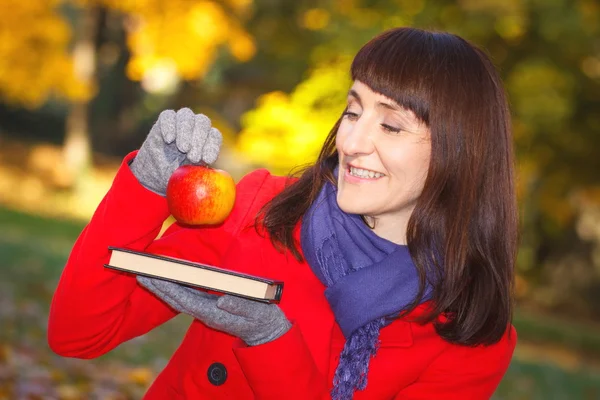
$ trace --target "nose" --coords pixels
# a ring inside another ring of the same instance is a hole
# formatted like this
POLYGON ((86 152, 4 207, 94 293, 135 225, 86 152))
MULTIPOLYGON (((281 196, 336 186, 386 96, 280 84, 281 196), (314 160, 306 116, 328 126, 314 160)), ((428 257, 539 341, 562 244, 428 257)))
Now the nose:
POLYGON ((347 129, 342 138, 342 151, 347 155, 363 155, 372 153, 374 150, 374 142, 368 125, 366 119, 361 118, 350 126, 347 129))

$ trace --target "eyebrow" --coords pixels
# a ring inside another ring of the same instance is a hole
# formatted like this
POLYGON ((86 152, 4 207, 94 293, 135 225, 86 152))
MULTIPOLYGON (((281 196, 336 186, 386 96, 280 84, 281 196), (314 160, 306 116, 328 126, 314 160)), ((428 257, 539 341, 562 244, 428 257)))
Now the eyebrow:
MULTIPOLYGON (((383 107, 389 109, 393 111, 405 112, 405 110, 397 105, 385 102, 378 101, 376 104, 377 107, 383 107)), ((362 105, 361 99, 359 95, 354 89, 350 89, 349 92, 349 96, 356 98, 358 102, 362 105)))

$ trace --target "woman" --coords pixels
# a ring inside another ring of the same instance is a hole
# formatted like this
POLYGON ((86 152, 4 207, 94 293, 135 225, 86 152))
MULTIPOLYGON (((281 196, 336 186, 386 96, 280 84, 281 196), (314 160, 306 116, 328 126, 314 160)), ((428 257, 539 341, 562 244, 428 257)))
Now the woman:
POLYGON ((192 398, 197 399, 489 399, 509 366, 517 336, 511 325, 513 268, 515 262, 517 226, 509 113, 499 77, 487 55, 458 36, 400 27, 383 33, 366 44, 356 55, 351 68, 352 82, 346 108, 326 140, 317 162, 296 180, 272 176, 265 169, 250 173, 238 183, 236 205, 223 225, 196 228, 173 224, 160 239, 154 240, 169 213, 164 196, 167 179, 175 168, 184 163, 214 163, 220 146, 220 135, 205 117, 186 110, 163 112, 139 151, 127 156, 112 186, 74 246, 53 300, 49 324, 49 343, 54 351, 65 356, 93 358, 167 321, 179 311, 196 317, 181 345, 148 391, 146 399, 192 398), (280 305, 269 305, 229 296, 220 297, 174 284, 119 273, 102 268, 109 257, 108 245, 170 255, 285 281, 285 292, 280 305))

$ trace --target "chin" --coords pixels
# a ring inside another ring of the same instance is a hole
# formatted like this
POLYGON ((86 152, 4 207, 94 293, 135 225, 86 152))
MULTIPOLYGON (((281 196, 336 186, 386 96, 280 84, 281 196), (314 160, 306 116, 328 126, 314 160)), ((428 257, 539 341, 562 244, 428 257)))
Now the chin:
POLYGON ((369 209, 371 205, 372 205, 370 201, 361 201, 355 197, 340 195, 338 191, 337 202, 340 209, 344 212, 349 214, 353 214, 364 215, 369 213, 369 209))

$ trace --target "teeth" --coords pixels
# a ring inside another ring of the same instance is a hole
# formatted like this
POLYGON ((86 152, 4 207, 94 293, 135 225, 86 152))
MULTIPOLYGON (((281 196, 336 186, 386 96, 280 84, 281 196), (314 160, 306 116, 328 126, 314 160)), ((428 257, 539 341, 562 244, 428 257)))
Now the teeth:
POLYGON ((383 176, 385 175, 381 173, 368 170, 356 168, 354 167, 350 167, 350 174, 361 178, 371 178, 369 179, 378 178, 383 176))

